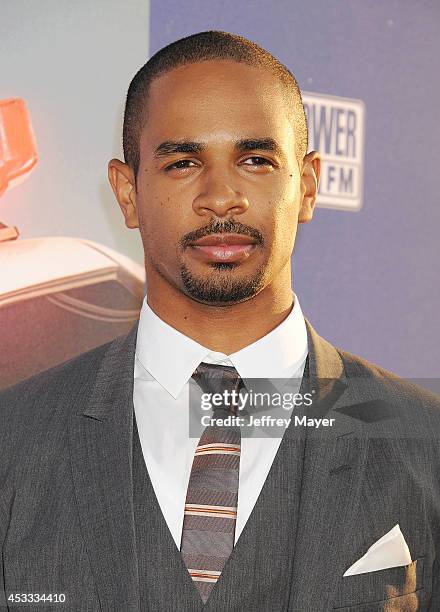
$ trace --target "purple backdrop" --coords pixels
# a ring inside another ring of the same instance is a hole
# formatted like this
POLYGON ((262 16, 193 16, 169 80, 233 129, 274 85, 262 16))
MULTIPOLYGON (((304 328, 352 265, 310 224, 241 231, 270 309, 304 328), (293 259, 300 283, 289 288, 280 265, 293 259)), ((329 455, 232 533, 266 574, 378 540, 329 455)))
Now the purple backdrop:
POLYGON ((294 286, 306 315, 320 334, 335 344, 407 377, 437 377, 440 337, 439 239, 440 213, 438 190, 438 169, 440 165, 440 132, 438 118, 440 83, 435 74, 440 54, 439 24, 440 5, 436 0, 411 2, 397 1, 356 3, 346 0, 331 3, 321 0, 310 3, 252 0, 213 2, 205 1, 151 0, 150 53, 187 34, 209 29, 220 29, 244 35, 270 50, 295 73, 302 90, 364 100, 366 112, 363 209, 356 213, 319 208, 311 224, 301 227, 293 259, 294 286))

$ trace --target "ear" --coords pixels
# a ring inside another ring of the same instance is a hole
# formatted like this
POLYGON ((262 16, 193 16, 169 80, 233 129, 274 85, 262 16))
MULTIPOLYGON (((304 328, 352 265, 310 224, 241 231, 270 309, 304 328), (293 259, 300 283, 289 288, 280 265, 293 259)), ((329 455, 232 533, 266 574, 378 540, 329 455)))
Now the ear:
POLYGON ((319 153, 315 151, 312 151, 305 155, 303 162, 303 166, 301 176, 301 204, 298 219, 298 223, 304 223, 309 222, 312 218, 315 204, 318 193, 319 180, 320 176, 321 161, 319 153))
POLYGON ((108 165, 108 178, 125 219, 125 223, 128 228, 138 228, 139 226, 136 203, 136 194, 134 174, 131 168, 125 163, 117 159, 111 159, 108 165))

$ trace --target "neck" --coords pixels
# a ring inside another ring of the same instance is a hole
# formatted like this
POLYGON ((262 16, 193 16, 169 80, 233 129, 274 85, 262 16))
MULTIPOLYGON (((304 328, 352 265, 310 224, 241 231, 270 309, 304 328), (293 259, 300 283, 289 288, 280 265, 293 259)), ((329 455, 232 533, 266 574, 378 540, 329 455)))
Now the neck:
POLYGON ((245 347, 261 338, 278 326, 289 314, 293 306, 290 269, 290 264, 277 278, 276 282, 263 289, 255 296, 243 302, 224 306, 212 306, 195 301, 173 286, 153 275, 147 275, 147 302, 151 309, 165 322, 180 332, 213 351, 231 354, 245 347))

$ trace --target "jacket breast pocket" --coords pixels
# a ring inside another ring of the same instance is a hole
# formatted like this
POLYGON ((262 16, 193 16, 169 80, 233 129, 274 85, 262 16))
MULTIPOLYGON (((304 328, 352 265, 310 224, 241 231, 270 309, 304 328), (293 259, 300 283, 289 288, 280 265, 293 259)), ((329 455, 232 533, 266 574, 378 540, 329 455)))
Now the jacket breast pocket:
POLYGON ((408 565, 380 570, 341 578, 332 609, 342 612, 374 612, 382 610, 386 612, 413 612, 424 610, 425 596, 423 575, 425 557, 420 557, 408 565))

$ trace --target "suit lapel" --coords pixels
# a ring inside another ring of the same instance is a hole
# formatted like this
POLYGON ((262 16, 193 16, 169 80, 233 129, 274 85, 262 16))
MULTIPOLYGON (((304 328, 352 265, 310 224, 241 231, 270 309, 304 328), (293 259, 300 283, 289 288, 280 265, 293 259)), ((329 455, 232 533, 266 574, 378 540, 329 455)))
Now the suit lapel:
POLYGON ((346 377, 341 359, 335 348, 317 335, 310 324, 306 321, 309 341, 309 387, 316 390, 321 400, 305 413, 309 416, 335 418, 334 426, 323 429, 307 430, 300 504, 289 605, 290 610, 312 609, 317 610, 331 609, 332 599, 339 580, 346 568, 347 553, 350 549, 351 534, 355 527, 356 513, 368 449, 368 440, 362 428, 350 417, 337 411, 342 407, 355 404, 359 401, 346 377))
POLYGON ((110 344, 99 367, 90 397, 85 406, 73 408, 69 423, 69 440, 74 488, 83 536, 86 543, 102 609, 139 610, 139 588, 133 512, 132 451, 133 409, 133 379, 134 359, 137 328, 137 323, 128 335, 117 339, 110 344))

